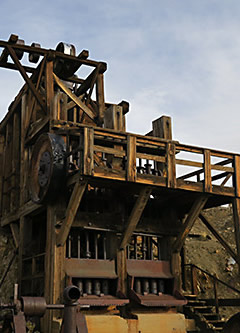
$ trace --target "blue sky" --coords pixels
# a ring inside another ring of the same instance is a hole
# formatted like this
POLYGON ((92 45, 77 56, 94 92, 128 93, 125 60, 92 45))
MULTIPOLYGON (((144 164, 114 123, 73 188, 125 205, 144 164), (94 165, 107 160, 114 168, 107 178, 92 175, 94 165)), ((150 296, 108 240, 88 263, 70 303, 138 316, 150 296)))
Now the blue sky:
MULTIPOLYGON (((40 2, 24 0, 20 2, 8 0, 0 0, 1 22, 0 40, 7 40, 11 33, 17 33, 29 46, 33 41, 38 42, 44 47, 54 49, 60 41, 70 42, 76 46, 78 54, 82 49, 89 49, 91 58, 105 61, 109 64, 105 77, 106 98, 109 102, 117 103, 124 99, 130 102, 131 109, 127 119, 128 130, 144 134, 151 130, 151 121, 164 114, 172 117, 174 138, 180 142, 226 150, 240 152, 240 132, 238 128, 240 113, 240 2, 236 0, 122 0, 56 1, 52 2, 44 0, 40 2)), ((0 119, 4 116, 8 106, 23 83, 18 73, 0 69, 0 89, 2 95, 0 101, 0 119)))

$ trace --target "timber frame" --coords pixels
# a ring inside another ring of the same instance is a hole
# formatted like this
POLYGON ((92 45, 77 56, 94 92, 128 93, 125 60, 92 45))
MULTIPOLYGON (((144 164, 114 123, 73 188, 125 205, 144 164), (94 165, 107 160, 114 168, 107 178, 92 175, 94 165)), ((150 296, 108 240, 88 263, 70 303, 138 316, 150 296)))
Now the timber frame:
MULTIPOLYGON (((125 101, 116 104, 106 103, 104 93, 104 73, 107 68, 106 63, 90 60, 88 51, 84 50, 77 56, 33 46, 27 46, 19 42, 18 36, 11 35, 8 42, 0 41, 0 46, 3 50, 0 59, 0 67, 18 71, 25 82, 0 125, 0 201, 1 227, 10 229, 19 255, 18 281, 21 294, 34 295, 43 294, 48 302, 54 304, 61 302, 64 286, 77 280, 78 274, 84 279, 92 278, 105 279, 110 277, 111 288, 115 290, 107 299, 91 300, 88 296, 80 298, 80 304, 92 306, 106 306, 110 304, 123 306, 131 302, 140 306, 176 306, 185 304, 184 297, 176 296, 181 287, 180 253, 186 238, 197 218, 203 222, 240 266, 240 155, 216 150, 182 144, 172 139, 171 118, 164 116, 154 121, 152 131, 145 135, 126 133, 125 116, 129 110, 129 104, 125 101), (66 174, 61 191, 52 195, 51 199, 39 204, 32 201, 29 189, 29 172, 34 144, 43 133, 52 133, 62 137, 66 145, 66 174), (207 220, 202 211, 207 208, 223 205, 232 203, 237 252, 232 249, 207 220), (89 247, 82 258, 80 245, 76 245, 80 255, 71 256, 75 230, 79 240, 83 232, 97 245, 96 236, 104 243, 109 236, 108 250, 102 254, 100 248, 95 247, 94 267, 91 274, 86 262, 91 256, 89 247), (160 294, 147 297, 143 296, 135 289, 136 281, 150 277, 157 281, 166 280, 170 296, 166 301, 160 294), (39 59, 35 67, 22 65, 20 61, 24 53, 39 59), (84 80, 76 75, 83 65, 92 70, 84 80), (143 248, 139 258, 138 248, 143 248), (30 253, 34 245, 36 252, 30 253)), ((59 313, 51 312, 44 317, 44 332, 53 332, 54 321, 59 313)))

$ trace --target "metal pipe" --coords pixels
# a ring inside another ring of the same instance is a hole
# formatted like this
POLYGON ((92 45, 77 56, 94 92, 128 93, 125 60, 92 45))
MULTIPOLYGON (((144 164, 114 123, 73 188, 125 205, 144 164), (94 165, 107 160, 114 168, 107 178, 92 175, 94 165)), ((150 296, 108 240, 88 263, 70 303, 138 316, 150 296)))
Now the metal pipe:
POLYGON ((139 278, 135 278, 135 289, 136 293, 141 294, 141 280, 139 278))
POLYGON ((96 231, 94 234, 94 244, 95 252, 94 250, 95 254, 95 259, 98 259, 98 235, 96 231))
POLYGON ((102 282, 102 291, 104 295, 108 295, 109 293, 109 281, 106 279, 105 278, 102 282))
POLYGON ((89 241, 89 232, 87 231, 85 231, 86 239, 86 257, 87 259, 91 258, 91 255, 89 241))
POLYGON ((92 281, 89 279, 88 278, 85 282, 85 290, 88 295, 91 295, 92 293, 92 281))
POLYGON ((164 282, 162 279, 159 279, 158 282, 158 292, 160 293, 164 293, 165 289, 164 282))
POLYGON ((103 256, 104 258, 102 259, 106 260, 107 258, 106 243, 106 235, 104 235, 103 238, 103 256))
POLYGON ((94 288, 93 293, 97 296, 99 296, 101 293, 101 284, 99 280, 95 280, 94 283, 94 288))
POLYGON ((70 234, 68 237, 68 258, 71 258, 71 245, 72 237, 70 234))
POLYGON ((153 294, 157 294, 158 293, 157 286, 157 280, 155 279, 151 279, 151 293, 153 294))
POLYGON ((79 233, 78 238, 78 258, 81 258, 81 237, 79 233))
POLYGON ((149 280, 147 279, 143 279, 143 293, 145 294, 149 294, 149 290, 150 292, 149 287, 149 280))

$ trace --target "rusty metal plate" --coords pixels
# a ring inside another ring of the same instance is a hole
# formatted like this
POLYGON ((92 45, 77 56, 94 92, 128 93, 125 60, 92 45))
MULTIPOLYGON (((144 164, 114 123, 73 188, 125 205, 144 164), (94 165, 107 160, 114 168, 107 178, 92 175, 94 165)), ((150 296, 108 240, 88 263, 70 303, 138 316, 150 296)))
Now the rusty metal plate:
POLYGON ((67 275, 71 277, 78 278, 99 278, 116 279, 117 275, 115 271, 115 261, 113 260, 106 260, 86 259, 82 259, 72 258, 70 259, 65 259, 64 269, 67 275))
POLYGON ((110 306, 112 305, 117 306, 121 306, 125 305, 129 303, 129 300, 127 299, 120 299, 110 295, 99 297, 94 295, 90 295, 88 296, 82 297, 78 300, 78 304, 80 305, 99 306, 110 306))
POLYGON ((127 262, 127 271, 130 276, 138 277, 159 278, 173 278, 173 277, 170 271, 170 262, 168 261, 160 261, 142 260, 138 260, 128 259, 127 262))
POLYGON ((157 306, 158 307, 180 306, 185 305, 187 304, 187 300, 183 297, 179 295, 180 296, 174 296, 166 294, 156 295, 153 294, 143 295, 135 293, 133 289, 130 292, 130 298, 134 300, 138 303, 145 306, 153 307, 157 306))

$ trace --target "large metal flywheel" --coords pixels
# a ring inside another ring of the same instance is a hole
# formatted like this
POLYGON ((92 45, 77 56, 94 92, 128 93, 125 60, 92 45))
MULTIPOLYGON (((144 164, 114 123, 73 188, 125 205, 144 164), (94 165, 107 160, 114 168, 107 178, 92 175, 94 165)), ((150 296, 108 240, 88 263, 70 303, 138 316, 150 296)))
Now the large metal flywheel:
POLYGON ((30 170, 30 193, 32 201, 36 203, 40 203, 46 200, 52 200, 56 197, 58 192, 64 185, 66 174, 66 165, 65 160, 66 146, 63 137, 55 134, 47 133, 41 135, 36 142, 33 148, 30 170))

